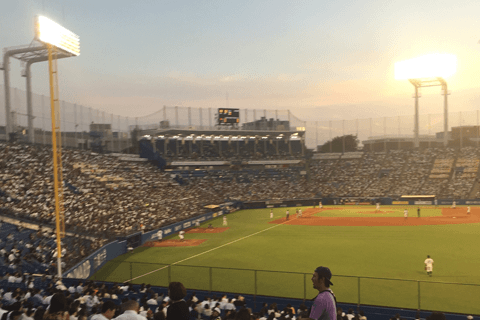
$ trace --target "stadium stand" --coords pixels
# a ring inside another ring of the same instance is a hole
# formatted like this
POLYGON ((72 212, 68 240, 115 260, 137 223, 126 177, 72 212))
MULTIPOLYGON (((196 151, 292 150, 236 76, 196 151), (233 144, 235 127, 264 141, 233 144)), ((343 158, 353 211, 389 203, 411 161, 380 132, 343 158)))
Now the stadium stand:
MULTIPOLYGON (((68 312, 70 319, 86 320, 94 317, 98 318, 102 312, 102 306, 107 303, 113 304, 115 310, 113 318, 117 317, 123 313, 122 306, 125 302, 133 300, 138 303, 140 315, 150 320, 155 319, 164 319, 171 303, 167 288, 152 286, 148 284, 141 284, 98 282, 69 279, 59 280, 54 278, 46 277, 32 277, 19 274, 8 274, 0 280, 0 287, 5 289, 0 293, 0 314, 10 316, 14 319, 29 317, 33 319, 42 319, 46 311, 50 308, 58 308, 58 300, 66 302, 58 311, 68 312), (58 298, 63 295, 63 299, 58 298)), ((298 319, 302 316, 308 318, 308 311, 312 304, 310 300, 287 299, 275 297, 254 296, 229 293, 197 291, 188 290, 185 299, 191 319, 204 320, 216 319, 217 312, 221 319, 236 319, 235 315, 245 312, 250 315, 250 319, 293 319, 298 319)), ((357 305, 337 303, 338 320, 359 319, 381 320, 391 318, 398 314, 405 319, 426 319, 432 312, 422 311, 362 306, 359 310, 357 305)), ((449 320, 464 320, 467 315, 455 314, 445 314, 449 320)))
MULTIPOLYGON (((159 145, 157 140, 157 148, 167 149, 167 161, 160 157, 151 162, 133 155, 105 154, 67 149, 63 151, 65 201, 67 237, 63 239, 63 261, 65 269, 72 266, 106 243, 109 239, 142 230, 147 231, 205 213, 204 205, 233 199, 245 201, 275 199, 297 199, 317 197, 354 197, 375 198, 389 196, 397 198, 404 194, 436 194, 445 198, 463 199, 480 196, 478 181, 479 154, 475 148, 467 147, 460 149, 427 149, 419 151, 397 150, 376 153, 359 152, 342 155, 332 154, 318 154, 308 160, 300 156, 302 150, 292 144, 293 152, 272 148, 272 143, 265 141, 262 150, 255 150, 252 143, 234 143, 206 143, 201 153, 198 144, 182 145, 170 141, 159 145), (185 160, 207 163, 200 168, 186 164, 185 160), (292 161, 280 164, 268 160, 292 161), (211 165, 216 161, 222 162, 220 166, 211 165), (238 158, 238 149, 245 158, 238 158)), ((2 295, 2 303, 6 310, 17 301, 29 306, 47 306, 45 298, 52 295, 55 290, 69 287, 53 281, 30 278, 30 274, 55 274, 55 237, 51 230, 54 221, 51 164, 51 149, 47 147, 2 143, 0 147, 0 204, 0 215, 4 217, 0 230, 0 272, 3 276, 1 287, 5 289, 2 295), (40 288, 41 300, 32 299, 40 288), (8 292, 16 291, 13 302, 8 292)), ((76 286, 72 295, 81 302, 77 313, 90 316, 101 301, 115 300, 118 306, 123 299, 136 298, 148 316, 148 308, 154 313, 157 309, 144 304, 156 294, 165 294, 164 288, 129 286, 123 289, 114 284, 88 283, 80 292, 76 286), (99 291, 98 304, 89 293, 91 288, 99 291)), ((287 304, 278 303, 279 319, 287 304)), ((151 156, 156 152, 149 141, 151 156)), ((226 316, 224 307, 220 314, 226 316)))

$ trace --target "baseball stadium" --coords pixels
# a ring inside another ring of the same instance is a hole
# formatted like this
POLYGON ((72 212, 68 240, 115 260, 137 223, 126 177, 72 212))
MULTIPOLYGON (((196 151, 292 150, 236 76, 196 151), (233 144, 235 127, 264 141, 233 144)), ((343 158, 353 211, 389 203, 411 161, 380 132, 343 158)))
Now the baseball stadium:
MULTIPOLYGON (((126 117, 59 100, 56 60, 76 57, 80 52, 43 37, 39 30, 33 46, 5 48, 3 69, 5 82, 0 94, 0 110, 6 117, 0 120, 0 242, 1 310, 14 316, 22 304, 26 316, 41 308, 53 308, 49 299, 57 295, 79 301, 77 308, 67 310, 74 319, 98 314, 107 301, 114 301, 117 313, 130 300, 135 300, 145 318, 158 320, 168 307, 169 284, 180 282, 186 289, 192 319, 212 319, 215 309, 221 319, 231 319, 246 307, 254 319, 292 318, 292 312, 305 315, 319 291, 311 283, 318 267, 328 267, 336 300, 339 319, 357 320, 376 319, 421 319, 438 312, 457 320, 480 316, 480 258, 474 253, 480 244, 480 110, 460 113, 459 125, 449 123, 446 74, 406 76, 415 87, 416 115, 349 120, 315 121, 296 115, 295 109, 213 108, 166 106, 145 117, 126 117), (8 62, 11 57, 27 65, 48 60, 51 98, 9 86, 8 62), (418 87, 441 86, 445 113, 418 116, 418 87)), ((37 18, 36 26, 41 29, 43 19, 37 18)))

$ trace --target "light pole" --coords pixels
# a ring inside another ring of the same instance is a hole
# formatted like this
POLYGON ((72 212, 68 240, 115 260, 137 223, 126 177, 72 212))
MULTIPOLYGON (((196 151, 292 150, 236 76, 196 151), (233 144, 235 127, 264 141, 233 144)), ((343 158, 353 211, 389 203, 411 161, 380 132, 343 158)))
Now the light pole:
POLYGON ((448 87, 445 79, 456 72, 456 56, 448 54, 431 54, 420 57, 395 63, 395 79, 402 80, 408 79, 411 84, 415 86, 415 105, 414 128, 414 147, 419 148, 419 88, 424 87, 441 86, 444 97, 444 130, 443 143, 446 148, 448 141, 448 87))

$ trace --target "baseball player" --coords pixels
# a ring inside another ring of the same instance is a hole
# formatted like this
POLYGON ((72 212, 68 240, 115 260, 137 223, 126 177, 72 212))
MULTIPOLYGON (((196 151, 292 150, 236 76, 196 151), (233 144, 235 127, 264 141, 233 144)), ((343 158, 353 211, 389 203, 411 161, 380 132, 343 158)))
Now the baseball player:
POLYGON ((184 241, 184 236, 185 232, 184 231, 180 231, 179 234, 179 239, 182 241, 184 241))
POLYGON ((323 207, 323 205, 321 201, 319 203, 319 208, 322 209, 323 207))
POLYGON ((380 204, 378 201, 376 204, 376 211, 379 211, 380 209, 380 204))
POLYGON ((162 240, 163 236, 163 232, 164 231, 160 230, 156 233, 156 238, 157 236, 158 240, 162 240))
POLYGON ((274 218, 273 217, 273 209, 271 209, 270 212, 270 219, 274 218))
POLYGON ((223 216, 223 226, 227 226, 227 217, 225 216, 223 216))
POLYGON ((426 270, 428 275, 431 276, 432 276, 433 269, 433 265, 434 263, 433 259, 431 259, 429 255, 427 255, 427 259, 424 261, 425 265, 425 270, 426 270))
POLYGON ((456 209, 456 201, 453 201, 452 206, 453 209, 456 209))
POLYGON ((287 208, 286 213, 286 220, 289 220, 289 211, 287 208))
POLYGON ((470 206, 468 206, 467 209, 467 214, 470 214, 471 212, 470 206))
POLYGON ((302 213, 303 214, 301 209, 299 209, 298 213, 298 217, 302 217, 302 213))
POLYGON ((406 208, 404 211, 404 218, 407 219, 408 217, 408 211, 406 208))

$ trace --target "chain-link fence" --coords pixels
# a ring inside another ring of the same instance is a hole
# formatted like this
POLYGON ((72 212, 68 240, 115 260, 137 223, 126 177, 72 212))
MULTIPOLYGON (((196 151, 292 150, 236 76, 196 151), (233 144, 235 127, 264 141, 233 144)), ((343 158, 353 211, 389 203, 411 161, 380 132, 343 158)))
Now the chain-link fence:
MULTIPOLYGON (((346 120, 324 121, 306 121, 306 143, 309 148, 316 146, 321 145, 337 136, 350 135, 356 135, 361 142, 371 138, 384 138, 388 139, 397 138, 413 138, 414 130, 414 115, 410 116, 404 116, 386 117, 363 119, 346 120)), ((438 132, 443 136, 444 128, 444 113, 430 114, 419 115, 419 136, 435 136, 438 132)), ((457 112, 450 112, 448 115, 448 128, 450 132, 452 127, 469 126, 479 126, 480 110, 475 111, 457 112)), ((477 130, 475 138, 480 138, 477 130)))
MULTIPOLYGON (((311 274, 307 273, 213 267, 132 262, 124 262, 110 261, 90 279, 115 282, 124 282, 128 281, 134 284, 147 283, 156 286, 167 287, 170 282, 175 281, 182 282, 188 289, 220 292, 293 298, 306 300, 315 297, 318 292, 312 287, 311 274)), ((332 280, 334 284, 332 288, 339 302, 363 305, 368 305, 425 310, 435 310, 447 312, 479 314, 478 296, 480 298, 480 284, 450 283, 440 282, 336 275, 332 280)))

